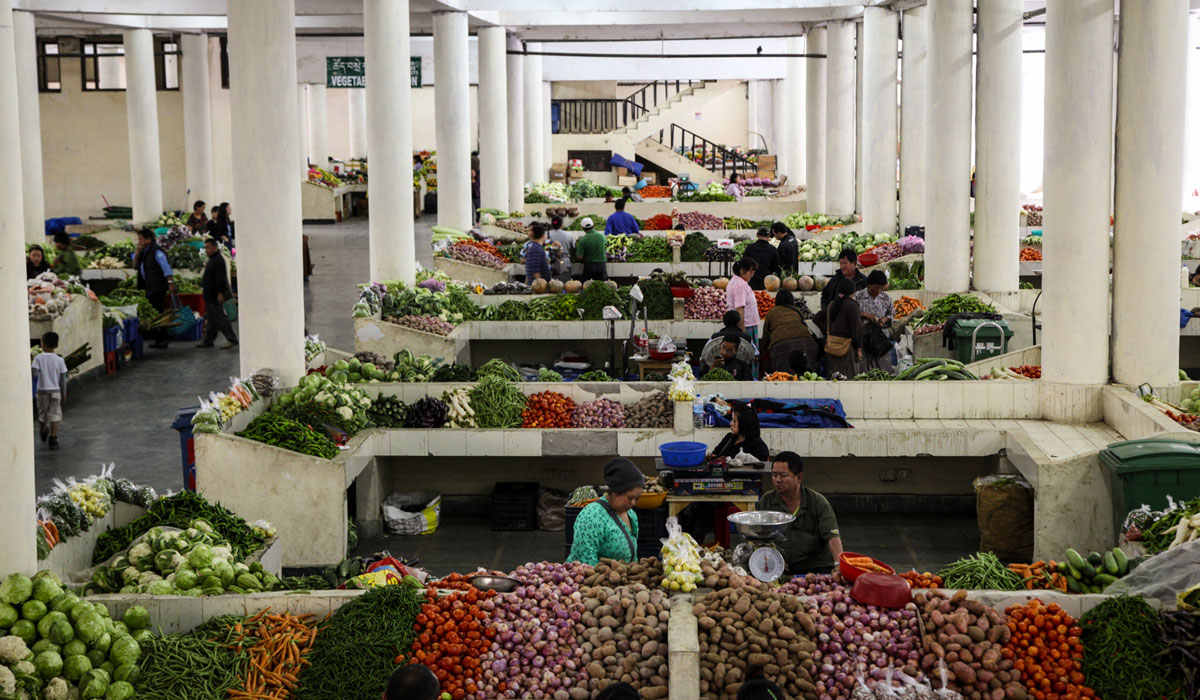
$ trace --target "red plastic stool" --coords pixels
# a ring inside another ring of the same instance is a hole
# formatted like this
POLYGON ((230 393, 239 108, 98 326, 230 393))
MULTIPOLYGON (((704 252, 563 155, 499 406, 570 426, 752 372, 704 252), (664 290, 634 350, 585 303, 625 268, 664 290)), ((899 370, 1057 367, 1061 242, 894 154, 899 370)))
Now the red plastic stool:
POLYGON ((116 355, 116 351, 109 351, 104 353, 105 358, 106 374, 111 375, 116 373, 118 369, 116 355))
POLYGON ((730 534, 733 527, 727 520, 728 515, 732 513, 741 512, 740 508, 732 504, 721 504, 717 506, 714 518, 714 531, 717 543, 724 548, 729 548, 730 542, 730 534))

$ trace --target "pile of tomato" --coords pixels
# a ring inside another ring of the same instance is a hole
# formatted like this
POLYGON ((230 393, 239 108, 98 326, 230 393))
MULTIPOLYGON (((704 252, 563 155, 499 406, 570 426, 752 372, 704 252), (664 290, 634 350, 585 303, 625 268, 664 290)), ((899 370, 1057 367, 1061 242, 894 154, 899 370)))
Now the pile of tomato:
POLYGON ((490 614, 479 606, 480 602, 495 597, 495 591, 482 592, 475 589, 454 593, 439 599, 435 590, 430 587, 414 626, 417 633, 412 646, 410 660, 427 666, 433 670, 444 693, 448 693, 453 700, 460 700, 477 694, 483 671, 480 659, 491 647, 496 631, 495 626, 488 623, 490 614))
POLYGON ((774 296, 764 290, 760 290, 755 292, 756 299, 759 317, 762 318, 775 306, 774 296))
POLYGON ((1018 367, 1011 367, 1010 370, 1031 379, 1041 379, 1041 367, 1036 365, 1023 365, 1018 367))
POLYGON ((1020 673, 1019 681, 1027 688, 1029 696, 1035 700, 1079 700, 1096 697, 1094 690, 1086 685, 1081 666, 1084 650, 1080 637, 1082 630, 1074 619, 1056 604, 1045 605, 1037 598, 1024 605, 1009 607, 1006 611, 1011 638, 1002 651, 1003 657, 1013 661, 1013 670, 1020 673))
POLYGON ((522 428, 571 428, 571 420, 576 404, 574 400, 558 392, 544 391, 532 394, 527 400, 526 405, 522 412, 522 428))

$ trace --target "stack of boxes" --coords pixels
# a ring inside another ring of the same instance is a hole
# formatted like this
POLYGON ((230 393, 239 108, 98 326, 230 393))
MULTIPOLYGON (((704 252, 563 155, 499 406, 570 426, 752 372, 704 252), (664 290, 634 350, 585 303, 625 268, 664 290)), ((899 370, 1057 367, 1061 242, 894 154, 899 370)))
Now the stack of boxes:
POLYGON ((774 180, 776 177, 776 156, 772 155, 759 155, 757 159, 757 167, 758 169, 756 173, 747 173, 747 177, 755 177, 774 180))

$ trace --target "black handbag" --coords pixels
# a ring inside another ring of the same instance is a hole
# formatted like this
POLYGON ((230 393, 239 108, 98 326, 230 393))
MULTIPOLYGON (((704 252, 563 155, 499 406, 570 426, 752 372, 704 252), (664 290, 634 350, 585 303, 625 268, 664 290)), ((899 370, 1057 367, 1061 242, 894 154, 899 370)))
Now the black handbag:
POLYGON ((883 330, 878 324, 870 321, 864 321, 863 326, 863 348, 864 352, 871 357, 882 357, 890 353, 892 349, 892 343, 883 330))

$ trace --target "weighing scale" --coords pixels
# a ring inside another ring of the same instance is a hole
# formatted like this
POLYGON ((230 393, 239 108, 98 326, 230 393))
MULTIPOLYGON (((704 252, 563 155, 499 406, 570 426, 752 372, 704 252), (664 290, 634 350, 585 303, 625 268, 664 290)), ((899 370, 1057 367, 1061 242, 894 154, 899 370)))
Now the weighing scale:
POLYGON ((738 531, 747 541, 739 544, 734 551, 734 563, 750 572, 757 579, 764 582, 777 581, 785 572, 786 564, 782 554, 777 547, 777 543, 785 540, 783 532, 795 518, 791 514, 774 511, 759 511, 730 513, 727 520, 734 524, 738 531))

